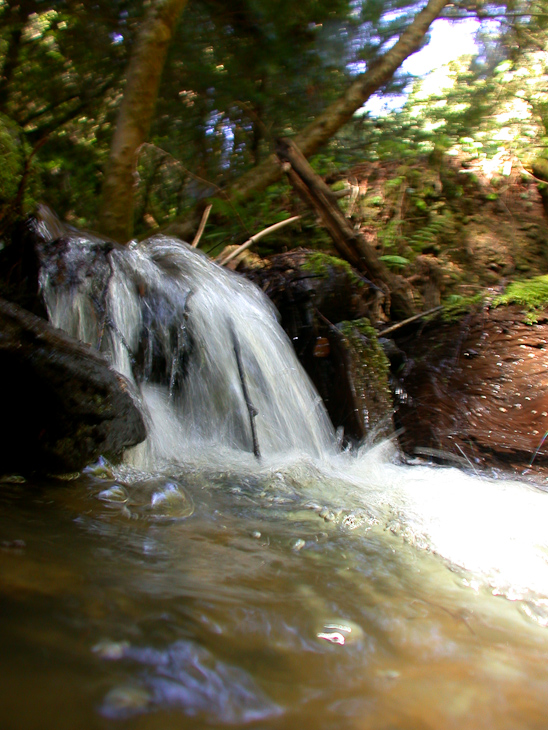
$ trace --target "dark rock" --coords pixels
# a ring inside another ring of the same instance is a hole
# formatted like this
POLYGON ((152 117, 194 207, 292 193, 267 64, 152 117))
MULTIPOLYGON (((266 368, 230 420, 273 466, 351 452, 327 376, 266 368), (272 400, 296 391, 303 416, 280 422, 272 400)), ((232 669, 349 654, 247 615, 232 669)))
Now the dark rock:
POLYGON ((318 329, 326 325, 319 319, 318 314, 333 323, 350 319, 357 319, 365 316, 375 323, 379 317, 381 305, 384 297, 381 291, 346 262, 333 256, 304 249, 273 256, 266 260, 265 266, 248 271, 244 269, 243 273, 263 290, 272 299, 280 314, 283 325, 299 350, 312 346, 318 334, 318 329))
POLYGON ((39 271, 40 267, 39 250, 42 240, 36 230, 36 220, 29 219, 25 221, 19 221, 11 227, 9 231, 2 236, 0 252, 0 297, 6 299, 43 318, 47 318, 46 309, 40 293, 39 280, 39 271))
POLYGON ((329 340, 331 347, 331 367, 334 375, 330 380, 324 381, 323 394, 329 414, 336 427, 342 426, 347 439, 360 441, 368 437, 386 437, 392 433, 392 415, 393 407, 389 381, 389 361, 378 341, 375 330, 366 318, 342 322, 330 331, 329 340))
POLYGON ((322 397, 334 426, 343 427, 346 441, 361 441, 373 432, 385 435, 391 428, 392 403, 388 385, 389 366, 369 320, 377 322, 381 315, 382 292, 344 261, 326 254, 301 249, 271 257, 265 266, 245 273, 268 294, 278 309, 282 325, 293 342, 298 357, 322 397))
POLYGON ((0 367, 2 394, 4 434, 0 442, 0 471, 26 473, 36 471, 54 473, 77 471, 103 454, 111 459, 120 456, 125 448, 138 444, 147 436, 142 416, 131 395, 127 381, 112 369, 100 354, 16 305, 0 299, 0 367))

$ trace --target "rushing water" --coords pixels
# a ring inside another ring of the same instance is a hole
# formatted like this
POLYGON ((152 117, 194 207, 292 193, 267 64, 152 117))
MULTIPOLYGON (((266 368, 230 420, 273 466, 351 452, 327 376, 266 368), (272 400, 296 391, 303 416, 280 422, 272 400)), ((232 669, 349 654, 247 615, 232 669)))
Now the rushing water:
POLYGON ((1 694, 1 728, 128 728, 159 730, 220 727, 409 730, 464 728, 545 728, 548 709, 548 496, 541 487, 504 480, 482 479, 452 469, 402 465, 391 443, 340 454, 326 415, 260 292, 168 238, 101 260, 94 239, 73 237, 43 269, 43 287, 53 321, 104 350, 115 365, 131 379, 147 413, 151 434, 147 444, 135 449, 124 466, 95 465, 72 482, 45 480, 33 484, 3 483, 0 493, 1 694))

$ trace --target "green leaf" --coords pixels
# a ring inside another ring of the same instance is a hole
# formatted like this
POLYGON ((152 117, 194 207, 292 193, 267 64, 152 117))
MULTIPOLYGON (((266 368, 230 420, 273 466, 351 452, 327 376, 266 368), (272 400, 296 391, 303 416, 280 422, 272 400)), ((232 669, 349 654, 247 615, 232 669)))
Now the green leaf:
POLYGON ((384 255, 379 257, 379 259, 387 264, 391 268, 403 268, 411 263, 410 260, 402 256, 396 255, 384 255))

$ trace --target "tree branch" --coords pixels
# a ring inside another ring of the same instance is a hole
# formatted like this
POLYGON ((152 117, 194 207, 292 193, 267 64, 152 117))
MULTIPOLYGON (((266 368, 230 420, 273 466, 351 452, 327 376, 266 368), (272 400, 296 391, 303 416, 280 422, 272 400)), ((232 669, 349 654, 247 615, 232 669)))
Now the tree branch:
POLYGON ((240 254, 249 248, 256 242, 267 235, 286 226, 291 223, 300 220, 301 216, 297 215, 279 222, 270 226, 255 234, 244 243, 228 254, 225 258, 221 258, 217 263, 222 266, 225 266, 240 254))
MULTIPOLYGON (((413 21, 401 35, 395 45, 362 74, 358 76, 341 97, 329 106, 312 122, 293 139, 307 158, 320 149, 353 115, 371 96, 387 83, 406 58, 418 50, 429 27, 450 0, 430 0, 427 4, 415 17, 413 21)), ((271 154, 265 161, 238 179, 231 187, 226 190, 227 196, 239 202, 246 201, 281 178, 282 170, 275 154, 271 154)), ((167 233, 187 238, 198 225, 198 216, 194 215, 189 219, 182 221, 174 221, 162 230, 167 233)))

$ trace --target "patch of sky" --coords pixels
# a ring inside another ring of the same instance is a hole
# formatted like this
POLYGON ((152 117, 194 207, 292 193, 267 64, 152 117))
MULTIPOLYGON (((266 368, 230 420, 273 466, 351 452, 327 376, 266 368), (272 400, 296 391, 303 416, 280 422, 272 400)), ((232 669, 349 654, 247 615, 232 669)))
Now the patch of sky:
MULTIPOLYGON (((447 83, 448 75, 447 64, 463 55, 476 55, 479 49, 474 39, 480 23, 474 17, 460 20, 451 20, 439 19, 432 24, 429 41, 427 45, 411 56, 402 65, 400 71, 415 78, 431 76, 431 86, 441 90, 447 83)), ((403 93, 387 95, 380 93, 371 97, 358 113, 368 113, 372 116, 382 116, 402 108, 411 89, 411 84, 408 84, 403 93)))

